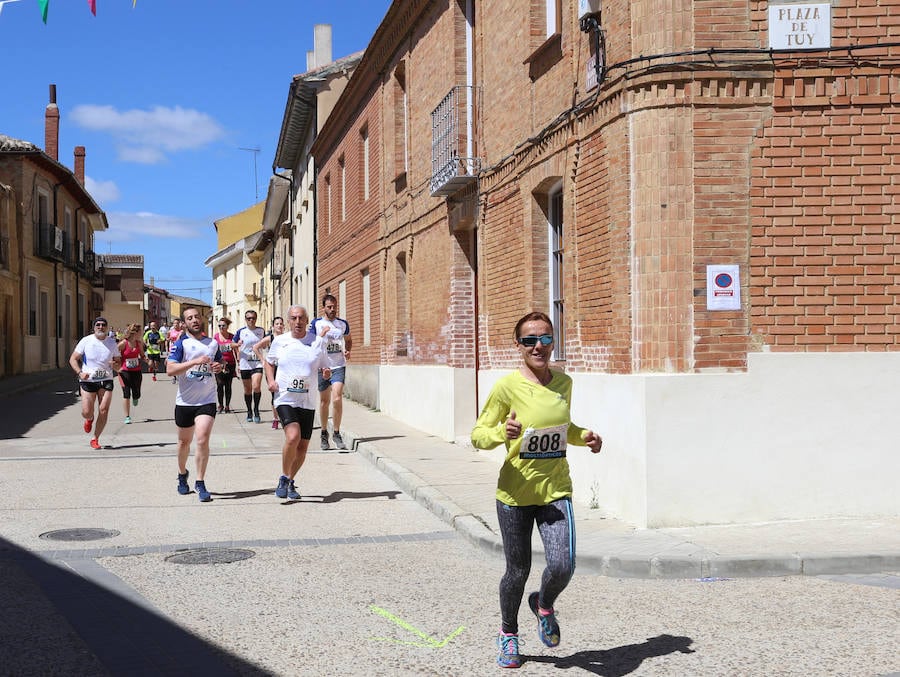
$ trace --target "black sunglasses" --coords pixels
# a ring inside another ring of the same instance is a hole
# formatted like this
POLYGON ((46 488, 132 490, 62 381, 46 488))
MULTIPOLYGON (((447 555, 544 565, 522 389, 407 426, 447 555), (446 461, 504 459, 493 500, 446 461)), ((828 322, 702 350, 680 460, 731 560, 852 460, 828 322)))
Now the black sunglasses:
POLYGON ((534 347, 539 341, 543 346, 547 346, 553 343, 553 336, 548 334, 537 336, 531 335, 518 338, 517 342, 522 345, 528 347, 534 347))
POLYGON ((103 322, 98 322, 93 326, 107 326, 107 323, 103 322))

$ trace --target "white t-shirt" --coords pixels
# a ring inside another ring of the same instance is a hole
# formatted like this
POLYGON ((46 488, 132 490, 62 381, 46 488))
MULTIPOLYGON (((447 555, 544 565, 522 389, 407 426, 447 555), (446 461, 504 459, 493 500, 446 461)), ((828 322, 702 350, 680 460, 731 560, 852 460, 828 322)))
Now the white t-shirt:
POLYGON ((318 369, 328 367, 324 340, 319 336, 308 346, 303 339, 295 339, 289 331, 274 338, 265 359, 271 364, 278 366, 276 380, 279 389, 275 395, 274 406, 287 405, 294 407, 315 410, 318 405, 318 369))
POLYGON ((93 333, 81 339, 76 346, 74 351, 82 356, 81 372, 90 374, 87 382, 98 382, 114 379, 112 363, 113 358, 120 355, 116 339, 109 335, 102 342, 93 333))
POLYGON ((244 370, 251 370, 261 368, 262 364, 253 351, 253 346, 257 343, 264 337, 265 333, 261 327, 257 327, 253 330, 245 326, 238 330, 234 336, 233 341, 236 345, 239 341, 243 341, 243 345, 238 349, 239 363, 239 369, 244 370))
MULTIPOLYGON (((175 401, 176 405, 189 406, 197 406, 216 403, 217 392, 215 375, 210 369, 210 363, 192 367, 188 372, 177 379, 178 390, 175 401)), ((213 361, 222 361, 218 343, 207 335, 197 339, 185 331, 176 342, 169 354, 168 361, 179 363, 188 362, 207 354, 213 361)))
POLYGON ((346 366, 346 359, 344 355, 345 343, 344 336, 349 335, 350 331, 349 325, 347 321, 337 317, 332 321, 324 317, 320 317, 313 320, 310 331, 315 335, 319 335, 322 325, 329 327, 329 331, 325 334, 326 344, 325 350, 328 360, 328 366, 333 369, 346 366))

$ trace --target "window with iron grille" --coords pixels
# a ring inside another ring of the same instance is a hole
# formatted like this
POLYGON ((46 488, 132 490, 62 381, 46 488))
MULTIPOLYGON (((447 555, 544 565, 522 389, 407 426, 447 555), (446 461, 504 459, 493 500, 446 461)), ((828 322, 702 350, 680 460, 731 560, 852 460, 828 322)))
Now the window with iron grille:
POLYGON ((564 280, 564 228, 562 191, 561 186, 552 191, 548 196, 548 221, 549 253, 550 303, 551 317, 554 327, 554 359, 561 360, 565 358, 565 347, 564 280))

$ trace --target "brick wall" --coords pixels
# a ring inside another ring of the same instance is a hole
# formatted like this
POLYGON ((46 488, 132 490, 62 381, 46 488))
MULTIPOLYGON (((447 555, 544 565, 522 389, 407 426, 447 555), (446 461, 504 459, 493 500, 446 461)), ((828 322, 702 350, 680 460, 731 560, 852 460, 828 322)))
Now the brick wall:
POLYGON ((772 120, 761 135, 754 155, 752 288, 753 330, 773 351, 896 350, 900 331, 900 212, 897 208, 900 137, 900 67, 888 69, 817 69, 798 78, 795 68, 777 73, 772 120))
MULTIPOLYGON (((448 231, 446 199, 430 197, 431 112, 452 87, 465 83, 464 3, 417 2, 391 5, 396 24, 375 36, 377 59, 366 57, 368 89, 338 114, 343 131, 320 158, 319 223, 326 224, 323 176, 331 176, 332 227, 320 232, 320 288, 347 280, 348 318, 358 326, 359 269, 368 264, 373 284, 373 345, 365 359, 387 363, 470 365, 476 349, 481 369, 509 368, 518 362, 510 331, 522 313, 549 307, 547 193, 562 185, 565 243, 566 370, 609 373, 727 371, 746 369, 748 351, 896 350, 898 333, 900 252, 897 200, 900 81, 897 47, 871 47, 861 51, 772 56, 767 50, 766 3, 666 0, 610 1, 603 6, 608 76, 599 92, 585 92, 585 71, 592 42, 578 27, 575 0, 562 0, 561 34, 544 41, 539 20, 543 3, 526 0, 477 1, 473 75, 480 89, 475 146, 482 163, 475 235, 448 231), (364 120, 376 142, 380 182, 376 204, 359 204, 352 145, 364 120), (727 263, 740 265, 743 295, 740 311, 706 310, 706 266, 727 263), (350 183, 347 219, 340 224, 337 158, 343 155, 350 183)), ((834 8, 834 44, 851 46, 900 39, 900 0, 860 1, 834 8)))

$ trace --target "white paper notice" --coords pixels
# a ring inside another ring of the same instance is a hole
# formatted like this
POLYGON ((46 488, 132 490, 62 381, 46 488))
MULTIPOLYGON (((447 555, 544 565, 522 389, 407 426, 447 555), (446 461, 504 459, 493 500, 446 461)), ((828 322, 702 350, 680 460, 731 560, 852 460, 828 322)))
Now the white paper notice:
POLYGON ((739 265, 707 265, 707 310, 741 310, 739 265))

